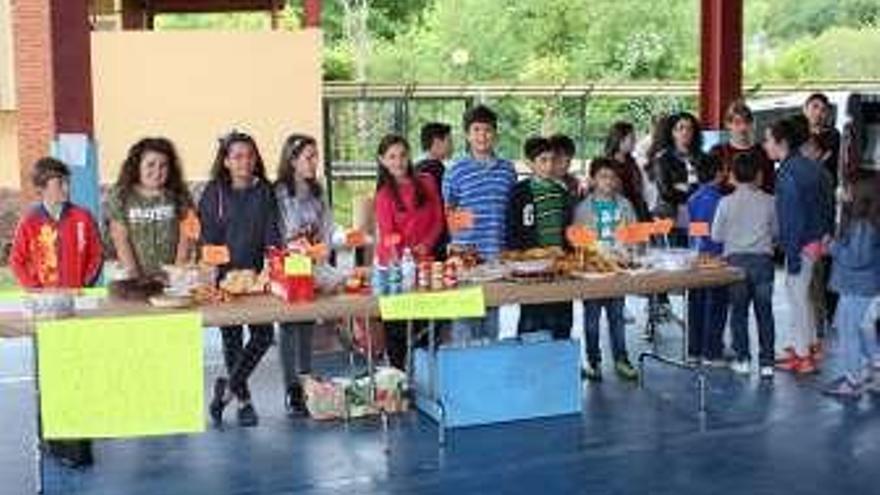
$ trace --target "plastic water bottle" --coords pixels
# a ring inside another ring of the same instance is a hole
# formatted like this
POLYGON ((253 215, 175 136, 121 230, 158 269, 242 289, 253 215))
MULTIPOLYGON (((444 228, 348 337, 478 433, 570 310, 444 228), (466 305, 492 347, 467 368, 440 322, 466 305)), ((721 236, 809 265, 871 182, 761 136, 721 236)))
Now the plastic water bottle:
POLYGON ((401 272, 402 280, 401 284, 403 292, 410 292, 415 290, 417 281, 417 269, 415 260, 409 247, 404 250, 404 251, 401 263, 401 272))
POLYGON ((387 283, 387 294, 398 294, 402 292, 402 272, 400 264, 396 263, 392 263, 388 268, 387 283))
POLYGON ((379 296, 387 294, 388 276, 388 269, 377 262, 373 265, 371 280, 372 294, 379 296))

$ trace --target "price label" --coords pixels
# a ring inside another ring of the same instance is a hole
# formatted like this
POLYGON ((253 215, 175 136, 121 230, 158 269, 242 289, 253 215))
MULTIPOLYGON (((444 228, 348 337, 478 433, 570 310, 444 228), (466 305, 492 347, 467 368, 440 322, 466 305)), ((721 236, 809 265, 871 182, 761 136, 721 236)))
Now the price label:
POLYGON ((230 253, 228 247, 224 245, 204 245, 202 248, 202 261, 210 265, 218 266, 226 264, 230 262, 230 253))
POLYGON ((312 259, 308 255, 300 254, 291 254, 285 257, 284 266, 284 271, 285 275, 296 276, 307 276, 312 274, 312 259))

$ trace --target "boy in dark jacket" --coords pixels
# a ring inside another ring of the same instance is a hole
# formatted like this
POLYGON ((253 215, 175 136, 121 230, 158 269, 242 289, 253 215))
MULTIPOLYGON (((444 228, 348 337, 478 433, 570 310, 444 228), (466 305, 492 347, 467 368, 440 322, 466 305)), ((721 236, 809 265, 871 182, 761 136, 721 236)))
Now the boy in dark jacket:
POLYGON ((821 255, 820 249, 822 239, 830 233, 831 226, 828 221, 828 202, 821 166, 800 154, 800 147, 807 138, 794 120, 780 120, 767 129, 765 145, 769 156, 780 163, 777 175, 775 199, 779 226, 779 242, 785 254, 786 276, 786 287, 792 310, 792 330, 789 334, 791 344, 785 346, 786 358, 780 368, 806 374, 817 372, 816 361, 811 351, 817 337, 814 304, 809 296, 815 263, 821 255))
MULTIPOLYGON (((517 183, 513 189, 508 217, 508 235, 506 244, 508 249, 523 250, 539 247, 563 247, 565 243, 565 229, 571 222, 573 206, 571 197, 565 185, 552 176, 554 154, 549 140, 542 137, 531 137, 525 143, 524 152, 534 175, 517 183)), ((572 307, 571 302, 533 305, 522 305, 519 326, 519 333, 549 330, 555 339, 568 339, 571 329, 572 307)))
MULTIPOLYGON (((420 137, 424 157, 415 165, 418 173, 430 175, 436 181, 437 191, 442 191, 443 181, 446 168, 445 162, 449 160, 454 150, 451 133, 451 125, 437 122, 431 122, 426 124, 421 128, 420 137)), ((445 259, 449 238, 449 234, 444 225, 444 231, 440 240, 435 247, 433 255, 436 260, 445 259)))
MULTIPOLYGON (((720 366, 723 352, 723 335, 727 320, 728 304, 726 287, 691 290, 689 296, 688 314, 689 322, 688 357, 693 364, 713 365, 720 366)), ((724 193, 723 188, 728 176, 718 160, 710 157, 697 171, 700 186, 688 199, 688 211, 691 224, 704 224, 711 226, 724 193)), ((700 254, 716 257, 722 256, 723 245, 712 240, 710 235, 704 236, 695 236, 691 238, 692 245, 700 254)))
POLYGON ((579 179, 570 172, 572 162, 576 153, 576 146, 573 140, 568 136, 564 134, 556 134, 548 138, 554 155, 554 162, 552 174, 556 179, 561 180, 568 189, 570 194, 578 199, 582 199, 586 188, 582 188, 579 179))

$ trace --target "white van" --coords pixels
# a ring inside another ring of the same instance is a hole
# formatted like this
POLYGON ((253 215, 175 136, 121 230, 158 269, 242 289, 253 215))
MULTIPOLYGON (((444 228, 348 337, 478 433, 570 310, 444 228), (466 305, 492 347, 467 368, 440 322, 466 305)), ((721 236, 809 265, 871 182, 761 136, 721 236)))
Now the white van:
MULTIPOLYGON (((837 91, 824 93, 828 98, 832 107, 829 117, 833 126, 845 137, 845 127, 851 123, 855 126, 855 135, 860 142, 858 148, 861 168, 876 172, 880 171, 880 93, 872 93, 837 91)), ((765 128, 778 119, 800 114, 810 91, 781 96, 761 98, 747 101, 755 117, 756 136, 762 140, 765 128)))

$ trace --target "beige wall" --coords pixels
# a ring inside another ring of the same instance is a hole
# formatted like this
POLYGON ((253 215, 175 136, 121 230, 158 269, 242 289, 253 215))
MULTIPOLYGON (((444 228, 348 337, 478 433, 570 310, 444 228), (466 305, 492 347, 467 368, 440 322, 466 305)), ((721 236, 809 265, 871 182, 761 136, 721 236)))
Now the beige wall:
POLYGON ((20 184, 18 155, 17 150, 17 138, 15 112, 7 111, 0 111, 0 188, 20 189, 20 184))
POLYGON ((92 36, 92 56, 96 136, 98 142, 102 182, 112 182, 129 146, 142 136, 163 135, 172 139, 180 151, 188 180, 208 177, 218 137, 234 128, 255 135, 271 177, 274 173, 282 140, 291 132, 304 132, 314 135, 321 143, 321 37, 318 29, 299 32, 95 32, 92 36))

